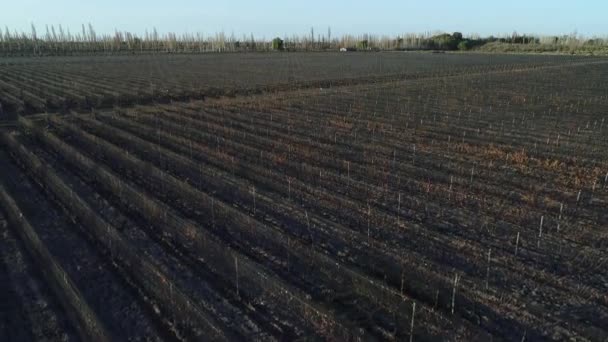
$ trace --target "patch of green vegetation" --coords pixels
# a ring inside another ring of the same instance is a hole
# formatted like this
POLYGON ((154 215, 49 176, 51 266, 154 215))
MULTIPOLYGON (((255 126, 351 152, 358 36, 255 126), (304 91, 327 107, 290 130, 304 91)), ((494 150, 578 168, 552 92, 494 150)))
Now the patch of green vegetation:
POLYGON ((275 50, 281 51, 284 50, 284 42, 281 38, 277 37, 272 40, 272 49, 275 50))
POLYGON ((367 50, 369 46, 368 40, 361 40, 357 42, 357 50, 367 50))

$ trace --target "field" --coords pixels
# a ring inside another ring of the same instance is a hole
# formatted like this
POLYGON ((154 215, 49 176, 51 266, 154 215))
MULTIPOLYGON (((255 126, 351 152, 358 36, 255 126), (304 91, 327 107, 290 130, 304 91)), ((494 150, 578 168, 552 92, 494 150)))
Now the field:
POLYGON ((5 119, 0 130, 0 287, 0 340, 164 340, 497 341, 608 340, 608 145, 608 59, 582 57, 404 53, 287 53, 277 54, 173 55, 87 57, 11 58, 0 61, 0 101, 5 119))
POLYGON ((86 110, 117 105, 147 104, 153 102, 166 102, 172 100, 199 99, 211 96, 230 96, 281 90, 356 84, 434 76, 444 76, 466 72, 480 72, 557 64, 572 61, 572 56, 539 56, 532 59, 524 56, 504 55, 457 55, 414 53, 405 54, 401 53, 299 53, 279 54, 257 53, 233 54, 115 56, 25 58, 0 58, 0 90, 3 95, 0 101, 5 111, 22 113, 65 112, 71 109, 86 110))

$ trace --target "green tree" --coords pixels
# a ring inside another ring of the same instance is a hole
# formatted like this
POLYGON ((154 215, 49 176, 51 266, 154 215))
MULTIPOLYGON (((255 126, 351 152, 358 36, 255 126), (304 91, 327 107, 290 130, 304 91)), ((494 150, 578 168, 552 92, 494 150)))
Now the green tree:
POLYGON ((277 37, 272 40, 272 49, 280 51, 284 49, 284 42, 281 38, 277 37))
POLYGON ((368 40, 362 40, 357 42, 357 49, 360 50, 367 50, 368 48, 368 40))
POLYGON ((472 47, 472 42, 468 40, 463 40, 458 43, 458 50, 465 51, 470 50, 472 47))
POLYGON ((454 50, 458 47, 458 42, 452 35, 448 34, 442 34, 434 36, 429 40, 431 40, 430 44, 432 48, 448 50, 454 50))

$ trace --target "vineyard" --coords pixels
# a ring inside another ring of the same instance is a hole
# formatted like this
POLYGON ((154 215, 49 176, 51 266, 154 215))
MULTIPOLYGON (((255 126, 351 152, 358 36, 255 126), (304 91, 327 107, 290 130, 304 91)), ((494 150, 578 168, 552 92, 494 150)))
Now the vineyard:
POLYGON ((0 58, 0 104, 5 112, 15 113, 66 112, 70 110, 81 110, 194 99, 209 97, 242 95, 316 87, 321 88, 398 80, 407 80, 425 77, 441 77, 462 73, 481 73, 489 71, 529 68, 566 63, 583 60, 565 56, 539 56, 532 59, 524 56, 504 55, 456 55, 412 53, 337 53, 241 54, 115 56, 24 58, 0 58))
POLYGON ((608 254, 608 60, 582 57, 400 53, 352 54, 215 55, 16 58, 0 61, 0 100, 5 118, 0 129, 0 340, 168 341, 181 340, 477 341, 608 340, 608 254))

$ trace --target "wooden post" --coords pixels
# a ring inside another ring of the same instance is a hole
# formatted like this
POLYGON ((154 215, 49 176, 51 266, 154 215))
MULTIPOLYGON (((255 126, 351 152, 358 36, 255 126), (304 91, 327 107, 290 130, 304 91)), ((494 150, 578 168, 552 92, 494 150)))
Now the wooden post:
POLYGON ((491 260, 491 248, 489 248, 488 252, 487 267, 486 276, 486 280, 485 287, 487 291, 489 288, 489 279, 491 260))
POLYGON ((453 316, 455 309, 455 298, 457 286, 460 278, 461 277, 457 274, 455 274, 453 286, 451 309, 451 313, 453 316))
POLYGON ((413 302, 412 305, 412 317, 410 327, 410 337, 409 341, 412 342, 413 340, 413 336, 414 328, 415 318, 416 302, 413 302))
POLYGON ((540 224, 539 229, 539 234, 537 244, 537 248, 540 248, 540 241, 542 237, 542 233, 544 220, 544 216, 541 216, 540 224))
POLYGON ((238 259, 237 255, 234 255, 235 266, 236 282, 236 291, 237 297, 240 297, 239 284, 239 280, 238 263, 238 259))
POLYGON ((399 193, 398 196, 398 200, 397 217, 397 224, 399 227, 400 221, 400 211, 401 197, 401 193, 399 193))

